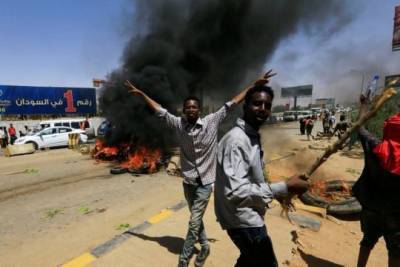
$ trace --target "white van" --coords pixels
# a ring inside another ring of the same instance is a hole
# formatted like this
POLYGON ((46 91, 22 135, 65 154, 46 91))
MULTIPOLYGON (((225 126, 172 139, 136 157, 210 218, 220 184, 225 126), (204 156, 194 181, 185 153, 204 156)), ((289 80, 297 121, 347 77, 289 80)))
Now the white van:
POLYGON ((283 116, 283 121, 287 122, 290 121, 295 121, 297 117, 298 112, 296 111, 284 111, 283 116))
POLYGON ((89 137, 93 137, 95 136, 95 132, 93 127, 92 126, 89 121, 83 118, 73 118, 69 119, 58 119, 41 121, 40 124, 41 129, 44 129, 50 127, 58 127, 62 126, 69 127, 75 129, 83 129, 89 137))
POLYGON ((303 118, 312 117, 313 114, 311 110, 301 110, 303 111, 299 111, 298 114, 297 118, 298 120, 303 118))

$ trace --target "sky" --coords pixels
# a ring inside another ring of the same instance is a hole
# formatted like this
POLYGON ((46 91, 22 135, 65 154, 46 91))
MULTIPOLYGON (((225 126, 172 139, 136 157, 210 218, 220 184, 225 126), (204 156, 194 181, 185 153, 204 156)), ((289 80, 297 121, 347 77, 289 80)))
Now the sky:
MULTIPOLYGON (((135 10, 131 0, 74 0, 64 1, 44 0, 26 1, 16 0, 10 1, 0 0, 0 84, 17 85, 91 87, 93 78, 103 78, 120 66, 124 48, 130 38, 129 33, 133 29, 140 27, 139 23, 132 23, 135 10)), ((400 73, 400 51, 392 53, 391 44, 393 29, 394 6, 400 5, 400 0, 341 0, 360 2, 351 20, 346 26, 332 36, 314 36, 301 30, 281 41, 274 53, 265 63, 265 69, 272 68, 278 73, 271 83, 273 87, 313 84, 314 92, 313 98, 336 97, 339 102, 354 100, 361 87, 362 79, 365 85, 376 74, 380 75, 380 86, 384 76, 400 73)), ((279 93, 276 103, 286 104, 289 99, 279 99, 279 93)), ((312 100, 307 98, 300 101, 304 105, 312 100)))

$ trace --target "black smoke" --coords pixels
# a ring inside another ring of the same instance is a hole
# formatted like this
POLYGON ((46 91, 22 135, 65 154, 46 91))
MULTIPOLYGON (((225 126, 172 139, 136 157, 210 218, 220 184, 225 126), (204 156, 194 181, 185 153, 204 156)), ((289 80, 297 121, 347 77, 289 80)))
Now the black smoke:
POLYGON ((264 65, 277 48, 282 40, 301 29, 311 35, 320 34, 324 38, 328 38, 341 29, 351 18, 348 7, 344 6, 344 1, 336 0, 220 0, 156 0, 140 1, 133 1, 136 15, 132 21, 134 32, 124 51, 122 66, 109 75, 108 81, 100 100, 100 106, 106 118, 111 121, 114 127, 111 143, 133 140, 151 145, 163 147, 171 141, 171 137, 145 104, 143 100, 128 94, 123 82, 127 79, 143 90, 152 98, 174 113, 186 96, 203 94, 209 97, 227 99, 231 97, 251 74, 260 74, 264 65))

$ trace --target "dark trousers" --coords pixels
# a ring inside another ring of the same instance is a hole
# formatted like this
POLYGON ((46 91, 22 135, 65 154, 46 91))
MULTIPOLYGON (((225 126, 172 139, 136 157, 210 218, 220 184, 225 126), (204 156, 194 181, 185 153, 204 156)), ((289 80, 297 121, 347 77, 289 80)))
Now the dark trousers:
POLYGON ((240 251, 240 256, 237 261, 235 267, 277 267, 278 265, 273 248, 271 240, 267 233, 265 225, 262 227, 247 228, 229 229, 227 232, 231 239, 240 251))
POLYGON ((12 146, 17 138, 15 135, 14 136, 10 136, 10 143, 12 146))
POLYGON ((305 124, 300 124, 300 131, 301 135, 304 135, 305 133, 305 124))
POLYGON ((400 259, 400 214, 387 214, 383 212, 376 212, 371 210, 363 209, 360 217, 361 229, 364 235, 360 245, 368 248, 372 249, 378 241, 379 238, 383 236, 386 243, 386 246, 388 251, 389 257, 394 257, 400 259))
POLYGON ((2 139, 2 145, 1 143, 2 147, 2 148, 6 148, 6 147, 8 144, 8 138, 6 137, 2 139))

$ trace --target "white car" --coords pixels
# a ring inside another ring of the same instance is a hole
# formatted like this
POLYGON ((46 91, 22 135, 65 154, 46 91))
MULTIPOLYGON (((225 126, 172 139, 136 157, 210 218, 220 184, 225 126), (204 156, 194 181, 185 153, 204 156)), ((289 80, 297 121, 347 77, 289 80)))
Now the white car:
POLYGON ((13 143, 17 145, 22 144, 32 143, 35 149, 40 149, 48 147, 55 147, 68 146, 69 133, 76 133, 80 134, 80 142, 86 143, 88 138, 84 130, 77 129, 73 129, 69 127, 50 127, 42 130, 19 138, 13 143))

